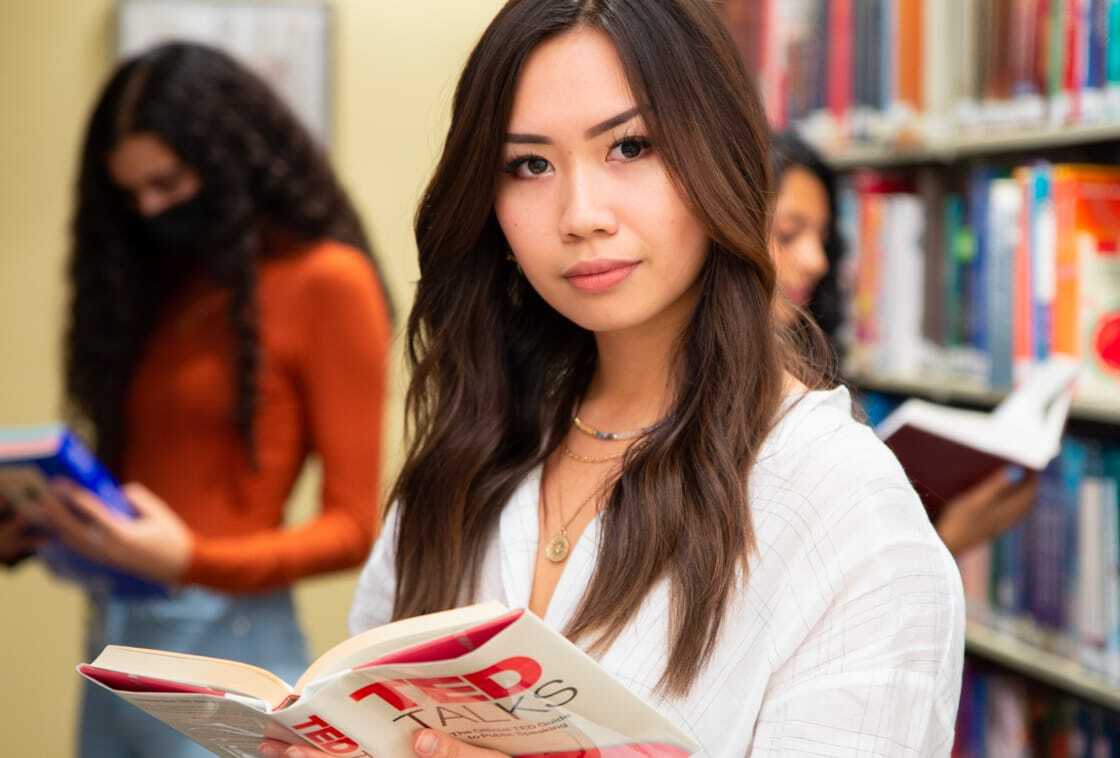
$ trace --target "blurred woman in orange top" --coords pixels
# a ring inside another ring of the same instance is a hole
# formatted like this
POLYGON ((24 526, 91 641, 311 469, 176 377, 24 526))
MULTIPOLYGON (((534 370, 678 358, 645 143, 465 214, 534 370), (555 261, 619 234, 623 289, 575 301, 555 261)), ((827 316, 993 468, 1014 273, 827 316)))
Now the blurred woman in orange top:
MULTIPOLYGON (((65 356, 66 394, 72 422, 95 440, 98 453, 124 485, 140 516, 132 522, 110 518, 88 492, 59 482, 59 501, 48 505, 53 527, 65 542, 90 557, 174 588, 167 599, 130 600, 91 594, 90 654, 111 643, 185 651, 252 662, 293 681, 307 664, 303 639, 293 609, 289 587, 300 578, 359 565, 367 555, 377 527, 382 417, 390 316, 385 289, 358 217, 318 145, 267 85, 223 53, 197 44, 168 44, 122 63, 105 87, 90 119, 81 161, 69 272, 72 289, 65 356), (285 527, 284 506, 309 455, 322 462, 319 513, 299 526, 285 527)), ((207 753, 110 694, 86 691, 80 740, 83 756, 187 756, 207 753)))

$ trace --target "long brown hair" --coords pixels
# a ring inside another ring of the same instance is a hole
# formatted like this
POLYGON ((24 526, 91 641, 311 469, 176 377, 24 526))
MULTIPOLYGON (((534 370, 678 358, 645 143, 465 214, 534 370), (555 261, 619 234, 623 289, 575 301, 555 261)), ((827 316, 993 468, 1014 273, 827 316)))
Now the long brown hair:
POLYGON ((413 374, 407 400, 410 446, 392 495, 400 510, 395 618, 453 607, 474 597, 486 540, 515 489, 560 443, 597 366, 594 337, 550 308, 506 259, 509 248, 493 210, 503 146, 519 71, 540 42, 578 26, 602 30, 613 40, 664 164, 711 239, 699 301, 675 353, 676 395, 667 422, 630 449, 602 514, 603 541, 594 574, 566 633, 573 638, 591 634, 590 651, 603 652, 635 614, 654 582, 668 580, 673 601, 669 627, 671 649, 661 688, 684 694, 714 648, 732 592, 745 579, 754 539, 747 496, 749 471, 779 409, 784 370, 795 364, 777 336, 771 308, 776 276, 767 246, 768 182, 767 134, 762 109, 728 34, 705 0, 509 0, 484 33, 458 82, 445 149, 417 213, 415 225, 421 275, 407 329, 407 352, 413 374))

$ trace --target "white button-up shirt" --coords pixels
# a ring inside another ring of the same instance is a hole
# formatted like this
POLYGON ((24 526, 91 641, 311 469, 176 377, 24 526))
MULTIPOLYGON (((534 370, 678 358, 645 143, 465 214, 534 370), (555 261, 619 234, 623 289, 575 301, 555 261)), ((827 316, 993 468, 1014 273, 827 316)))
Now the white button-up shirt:
MULTIPOLYGON (((716 649, 685 697, 662 696, 653 692, 668 660, 669 592, 665 582, 652 587, 639 612, 599 660, 605 669, 687 732, 701 745, 703 756, 948 756, 952 745, 963 658, 964 605, 959 573, 897 461, 868 428, 853 419, 847 389, 807 393, 792 405, 765 442, 750 478, 750 511, 758 544, 745 585, 734 594, 716 649)), ((515 491, 487 545, 476 601, 498 600, 511 608, 528 606, 538 544, 539 468, 515 491)), ((362 573, 349 620, 353 634, 391 620, 395 580, 396 514, 392 513, 362 573)), ((543 620, 555 629, 564 630, 589 582, 603 537, 599 519, 594 519, 574 547, 543 620)))

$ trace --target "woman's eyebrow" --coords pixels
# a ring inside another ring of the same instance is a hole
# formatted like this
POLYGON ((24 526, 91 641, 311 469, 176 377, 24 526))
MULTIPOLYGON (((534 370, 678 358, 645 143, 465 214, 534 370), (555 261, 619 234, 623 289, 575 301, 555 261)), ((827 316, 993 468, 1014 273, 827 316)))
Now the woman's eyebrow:
MULTIPOLYGON (((634 107, 605 120, 587 129, 584 133, 585 138, 590 139, 630 120, 641 112, 640 107, 634 107)), ((543 135, 527 133, 509 133, 506 137, 506 142, 520 144, 552 144, 551 138, 543 135)))
POLYGON ((632 119, 640 113, 640 108, 634 107, 591 127, 585 131, 584 136, 589 139, 597 136, 607 131, 632 119))

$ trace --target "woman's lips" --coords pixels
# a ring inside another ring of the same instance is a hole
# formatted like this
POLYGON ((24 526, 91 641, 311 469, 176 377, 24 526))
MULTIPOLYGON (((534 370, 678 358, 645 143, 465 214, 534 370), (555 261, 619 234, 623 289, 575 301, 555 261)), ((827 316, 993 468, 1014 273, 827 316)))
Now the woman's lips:
POLYGON ((563 273, 564 278, 574 287, 584 292, 594 293, 607 291, 627 278, 640 262, 636 261, 610 260, 605 259, 577 263, 563 273))

